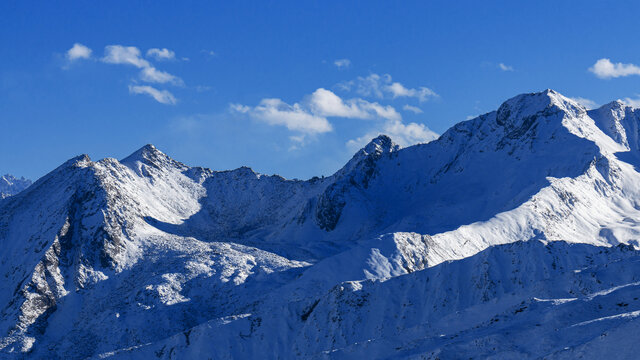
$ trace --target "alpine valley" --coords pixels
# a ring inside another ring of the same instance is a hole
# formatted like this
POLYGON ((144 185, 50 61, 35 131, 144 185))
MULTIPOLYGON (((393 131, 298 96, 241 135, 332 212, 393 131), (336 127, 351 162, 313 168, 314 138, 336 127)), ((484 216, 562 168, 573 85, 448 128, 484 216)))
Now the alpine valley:
POLYGON ((67 359, 303 359, 601 358, 614 353, 616 358, 635 358, 640 351, 636 336, 640 323, 640 111, 616 101, 591 111, 552 90, 513 97, 494 111, 455 125, 433 142, 400 148, 386 135, 375 138, 334 175, 302 181, 259 174, 245 167, 225 172, 186 166, 148 144, 121 161, 109 158, 93 162, 87 155, 73 158, 17 194, 7 192, 0 201, 0 358, 67 359))

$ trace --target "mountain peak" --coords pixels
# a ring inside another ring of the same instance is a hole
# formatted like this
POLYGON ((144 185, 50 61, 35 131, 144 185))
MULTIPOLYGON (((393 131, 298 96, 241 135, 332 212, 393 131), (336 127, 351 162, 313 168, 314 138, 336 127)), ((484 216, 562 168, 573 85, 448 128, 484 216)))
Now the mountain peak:
POLYGON ((618 117, 624 116, 624 114, 629 107, 622 100, 616 100, 605 104, 598 108, 589 111, 589 114, 609 114, 618 117))
POLYGON ((368 159, 375 160, 381 157, 382 155, 394 152, 400 149, 399 145, 395 144, 389 136, 382 134, 371 140, 366 146, 365 146, 357 152, 345 167, 345 168, 349 169, 353 167, 364 159, 368 159))
POLYGON ((615 100, 600 107, 589 111, 588 114, 595 122, 596 126, 616 142, 624 146, 629 146, 630 134, 632 139, 634 139, 632 127, 629 127, 629 122, 622 121, 629 118, 627 112, 632 109, 620 100, 615 100))
POLYGON ((31 180, 29 180, 23 177, 19 178, 9 174, 7 174, 0 177, 0 199, 17 194, 32 184, 31 180))
POLYGON ((496 120, 498 124, 510 130, 517 129, 523 126, 523 123, 528 123, 538 116, 548 117, 556 113, 563 112, 575 115, 587 112, 585 108, 576 102, 551 89, 547 89, 542 92, 522 94, 514 97, 504 102, 497 111, 496 120))
POLYGON ((622 100, 619 99, 603 105, 598 109, 617 110, 622 110, 628 107, 622 100))
POLYGON ((370 155, 379 156, 384 153, 390 153, 399 150, 399 145, 395 144, 389 136, 382 134, 373 139, 363 148, 359 151, 365 155, 370 155))
POLYGON ((168 166, 182 168, 187 168, 186 165, 174 160, 151 144, 147 144, 142 147, 124 159, 120 161, 121 163, 129 166, 134 164, 139 163, 157 168, 161 168, 168 166))
POLYGON ((131 157, 137 154, 138 155, 146 159, 156 157, 166 156, 165 154, 158 149, 152 144, 146 144, 136 151, 131 155, 128 157, 131 157))
POLYGON ((389 136, 382 134, 373 139, 365 146, 356 153, 352 158, 337 174, 347 174, 351 173, 356 169, 364 167, 369 168, 373 167, 376 161, 385 154, 389 154, 397 151, 400 149, 400 145, 395 144, 389 136))
POLYGON ((64 163, 58 168, 75 167, 81 167, 85 166, 90 163, 91 163, 91 159, 88 154, 83 154, 72 158, 68 160, 64 163))

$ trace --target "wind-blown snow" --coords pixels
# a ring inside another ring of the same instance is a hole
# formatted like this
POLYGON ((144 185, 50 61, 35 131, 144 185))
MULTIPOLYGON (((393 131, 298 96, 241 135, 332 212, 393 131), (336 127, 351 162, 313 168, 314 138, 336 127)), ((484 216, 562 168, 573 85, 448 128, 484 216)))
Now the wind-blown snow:
MULTIPOLYGON (((123 160, 75 157, 16 195, 0 200, 0 354, 6 357, 57 358, 260 358, 267 354, 280 358, 323 358, 594 357, 602 347, 616 348, 638 327, 640 203, 640 113, 616 101, 593 111, 551 90, 511 98, 495 111, 455 125, 434 142, 401 149, 384 135, 373 140, 332 176, 301 181, 259 174, 246 167, 224 172, 186 166, 148 144, 123 160)), ((621 353, 632 355, 638 347, 626 344, 621 353)))

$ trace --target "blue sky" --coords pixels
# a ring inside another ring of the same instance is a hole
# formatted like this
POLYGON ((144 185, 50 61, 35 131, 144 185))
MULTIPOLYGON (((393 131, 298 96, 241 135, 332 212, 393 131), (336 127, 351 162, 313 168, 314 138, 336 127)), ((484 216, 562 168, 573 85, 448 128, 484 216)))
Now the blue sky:
POLYGON ((6 1, 0 3, 0 172, 36 179, 75 155, 87 153, 95 160, 107 157, 122 158, 149 142, 183 163, 221 170, 247 165, 260 172, 294 178, 329 175, 342 166, 362 143, 379 133, 387 133, 403 145, 432 139, 455 123, 497 108, 503 101, 518 94, 552 88, 569 97, 582 98, 593 106, 621 98, 639 106, 640 52, 637 37, 638 2, 619 2, 615 5, 595 1, 481 2, 370 1, 354 2, 333 1, 177 2, 30 2, 6 1))

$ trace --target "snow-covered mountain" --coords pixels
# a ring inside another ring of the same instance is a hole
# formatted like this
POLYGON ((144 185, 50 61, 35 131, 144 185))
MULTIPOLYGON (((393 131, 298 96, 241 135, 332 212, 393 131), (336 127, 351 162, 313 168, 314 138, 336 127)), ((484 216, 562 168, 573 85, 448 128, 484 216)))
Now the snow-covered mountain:
POLYGON ((23 177, 17 178, 9 174, 7 174, 0 177, 0 199, 2 199, 16 194, 22 191, 31 185, 31 181, 23 177))
POLYGON ((332 176, 301 181, 257 174, 247 167, 225 172, 186 166, 148 144, 123 160, 105 159, 95 162, 83 155, 70 160, 20 193, 0 201, 0 355, 11 358, 92 358, 136 359, 159 358, 456 358, 598 357, 615 349, 620 357, 632 357, 640 348, 631 340, 640 310, 640 172, 640 112, 617 101, 591 111, 550 89, 539 93, 519 95, 503 103, 498 110, 456 125, 433 142, 401 149, 384 135, 373 140, 332 176))

